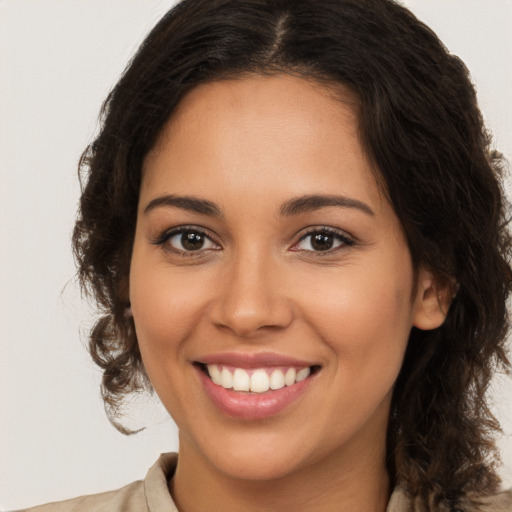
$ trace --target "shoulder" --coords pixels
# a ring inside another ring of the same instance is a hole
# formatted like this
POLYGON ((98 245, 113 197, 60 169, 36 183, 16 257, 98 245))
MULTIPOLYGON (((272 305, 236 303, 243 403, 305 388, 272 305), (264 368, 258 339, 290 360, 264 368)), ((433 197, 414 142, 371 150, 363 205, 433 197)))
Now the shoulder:
POLYGON ((177 511, 173 502, 167 486, 168 479, 175 470, 177 459, 176 454, 163 454, 149 470, 144 480, 134 482, 120 489, 96 494, 83 496, 63 501, 51 503, 22 510, 17 512, 160 512, 164 510, 170 512, 177 511))
POLYGON ((118 490, 79 497, 63 501, 51 503, 23 510, 18 512, 107 512, 115 512, 123 510, 139 510, 142 512, 147 510, 144 499, 143 482, 137 481, 118 490))

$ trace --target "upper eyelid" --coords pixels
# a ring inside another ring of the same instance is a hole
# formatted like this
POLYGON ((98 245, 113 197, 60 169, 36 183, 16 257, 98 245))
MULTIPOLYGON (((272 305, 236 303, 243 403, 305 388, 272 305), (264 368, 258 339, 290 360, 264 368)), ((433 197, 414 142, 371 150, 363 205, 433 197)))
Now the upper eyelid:
POLYGON ((183 225, 170 228, 166 229, 161 232, 154 239, 153 237, 152 243, 157 244, 155 245, 161 244, 168 240, 172 237, 178 234, 188 231, 196 231, 203 235, 209 239, 216 244, 220 245, 216 237, 208 230, 199 226, 193 225, 183 225))
POLYGON ((323 232, 327 232, 334 235, 337 235, 343 238, 349 239, 355 243, 357 240, 357 238, 348 232, 339 228, 335 228, 330 226, 324 226, 318 225, 320 226, 311 226, 303 229, 299 237, 299 241, 308 236, 315 233, 323 232))

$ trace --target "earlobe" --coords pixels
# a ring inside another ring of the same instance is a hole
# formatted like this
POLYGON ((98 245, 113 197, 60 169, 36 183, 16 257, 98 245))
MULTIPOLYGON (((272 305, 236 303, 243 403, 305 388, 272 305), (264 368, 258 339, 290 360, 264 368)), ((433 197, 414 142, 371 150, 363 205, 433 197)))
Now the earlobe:
POLYGON ((444 323, 450 306, 453 299, 453 284, 447 279, 441 283, 435 278, 431 272, 421 268, 419 272, 414 314, 413 321, 413 325, 419 329, 424 330, 431 330, 439 327, 444 323))

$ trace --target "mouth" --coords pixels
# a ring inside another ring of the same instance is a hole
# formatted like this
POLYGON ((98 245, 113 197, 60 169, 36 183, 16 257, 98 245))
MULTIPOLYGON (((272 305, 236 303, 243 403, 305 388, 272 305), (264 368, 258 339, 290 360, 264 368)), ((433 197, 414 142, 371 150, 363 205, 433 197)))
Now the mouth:
POLYGON ((278 416, 288 410, 293 404, 297 405, 312 386, 316 376, 321 370, 321 366, 257 366, 250 368, 218 363, 201 363, 195 362, 194 366, 206 395, 219 412, 230 417, 246 421, 265 420, 278 416))
POLYGON ((266 366, 251 368, 238 367, 226 364, 207 364, 199 362, 194 362, 198 369, 216 385, 225 389, 246 394, 262 394, 275 392, 288 387, 292 387, 316 374, 320 371, 320 365, 304 366, 266 366))
POLYGON ((310 394, 309 390, 318 388, 314 383, 322 369, 322 365, 276 353, 267 352, 248 354, 233 352, 204 355, 200 360, 192 361, 201 386, 210 402, 223 415, 246 421, 266 420, 286 414, 292 406, 297 407, 305 395, 310 394))

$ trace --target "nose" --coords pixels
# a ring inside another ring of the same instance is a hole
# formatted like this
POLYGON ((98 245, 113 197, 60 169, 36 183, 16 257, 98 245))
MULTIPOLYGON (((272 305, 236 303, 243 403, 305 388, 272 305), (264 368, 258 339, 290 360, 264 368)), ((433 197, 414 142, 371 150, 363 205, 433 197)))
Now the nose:
POLYGON ((250 338, 257 336, 264 331, 271 331, 285 328, 293 321, 293 307, 283 288, 283 278, 278 265, 274 263, 270 257, 251 255, 239 255, 233 263, 227 267, 211 308, 211 321, 219 328, 228 329, 239 337, 250 338))

